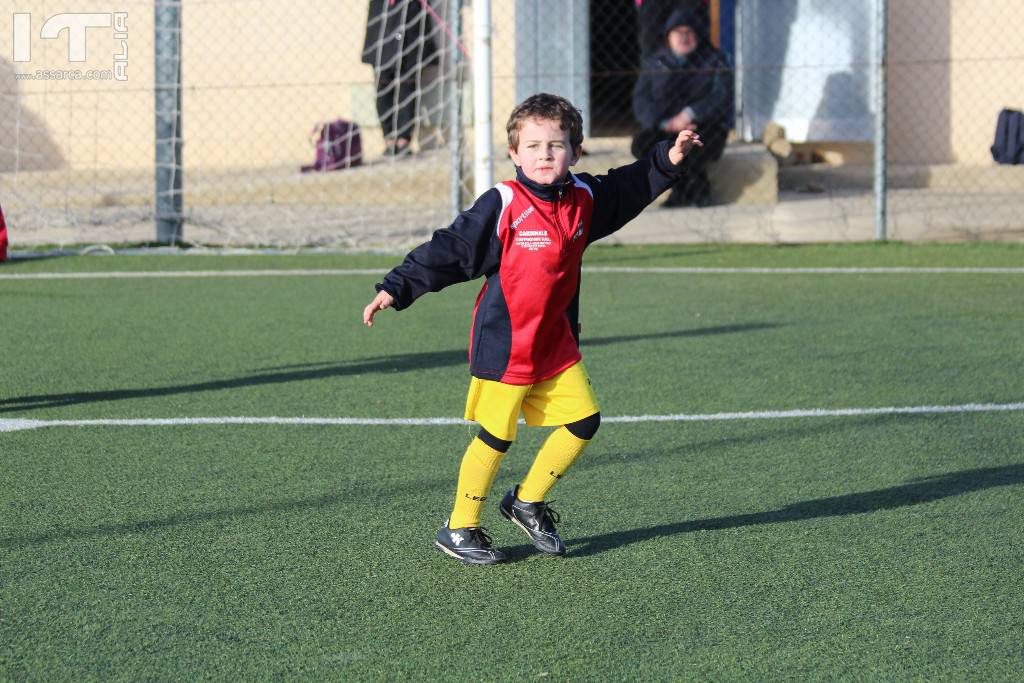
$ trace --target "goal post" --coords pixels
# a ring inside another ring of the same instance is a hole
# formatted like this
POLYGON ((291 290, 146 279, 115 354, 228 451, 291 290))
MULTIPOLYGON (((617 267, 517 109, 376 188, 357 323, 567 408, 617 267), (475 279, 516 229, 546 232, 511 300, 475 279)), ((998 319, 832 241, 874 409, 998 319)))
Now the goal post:
POLYGON ((156 242, 173 245, 183 240, 182 142, 181 45, 181 0, 157 0, 154 11, 155 37, 154 45, 155 73, 155 208, 156 242))

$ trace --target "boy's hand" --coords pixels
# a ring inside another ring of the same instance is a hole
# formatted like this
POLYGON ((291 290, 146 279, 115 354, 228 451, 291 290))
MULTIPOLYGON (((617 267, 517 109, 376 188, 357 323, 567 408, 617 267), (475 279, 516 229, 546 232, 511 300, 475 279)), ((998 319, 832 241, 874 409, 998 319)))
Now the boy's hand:
POLYGON ((694 146, 702 147, 703 145, 699 135, 695 131, 689 130, 682 130, 677 136, 673 145, 669 151, 669 159, 673 165, 679 165, 694 146))
POLYGON ((371 303, 364 308, 363 317, 364 324, 368 327, 372 327, 373 323, 373 319, 376 312, 388 308, 394 304, 394 297, 387 292, 381 289, 377 294, 371 303))

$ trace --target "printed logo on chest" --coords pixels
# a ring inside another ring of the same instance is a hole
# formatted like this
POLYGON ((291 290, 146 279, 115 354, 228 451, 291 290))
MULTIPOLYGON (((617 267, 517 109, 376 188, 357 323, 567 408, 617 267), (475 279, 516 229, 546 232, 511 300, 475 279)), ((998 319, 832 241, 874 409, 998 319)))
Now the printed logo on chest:
POLYGON ((529 206, 510 223, 509 229, 513 236, 513 246, 532 251, 537 251, 546 247, 552 243, 547 229, 536 226, 524 226, 523 229, 519 229, 524 220, 533 214, 535 210, 534 206, 529 206))
POLYGON ((515 231, 523 221, 527 217, 534 213, 534 206, 529 206, 526 210, 521 213, 517 218, 512 221, 509 228, 511 231, 515 231))
POLYGON ((551 245, 551 239, 546 229, 529 229, 515 231, 514 246, 533 251, 537 251, 551 245))

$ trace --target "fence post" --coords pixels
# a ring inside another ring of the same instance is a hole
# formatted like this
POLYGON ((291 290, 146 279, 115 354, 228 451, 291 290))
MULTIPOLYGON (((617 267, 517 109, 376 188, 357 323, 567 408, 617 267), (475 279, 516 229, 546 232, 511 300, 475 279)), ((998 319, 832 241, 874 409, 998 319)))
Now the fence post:
POLYGON ((887 179, 886 174, 887 158, 886 154, 887 126, 887 21, 888 0, 876 0, 877 20, 875 46, 875 63, 876 67, 875 92, 876 106, 874 148, 874 187, 875 209, 875 239, 879 241, 887 240, 887 179))
POLYGON ((474 196, 479 197, 493 185, 493 159, 491 56, 491 0, 473 0, 473 47, 472 60, 474 99, 474 196))
POLYGON ((462 75, 462 57, 459 43, 462 39, 461 18, 462 0, 449 0, 449 23, 452 33, 450 52, 451 66, 449 93, 449 139, 451 174, 450 197, 452 216, 456 215, 462 211, 462 184, 463 180, 462 165, 462 96, 460 87, 462 75))
POLYGON ((746 29, 742 7, 739 2, 734 7, 734 113, 735 121, 734 125, 739 138, 746 142, 753 142, 753 136, 750 123, 745 115, 744 100, 743 96, 745 84, 745 48, 744 33, 746 29))
POLYGON ((155 207, 156 241, 165 244, 175 244, 183 239, 182 150, 181 120, 181 0, 156 0, 154 11, 155 17, 155 207))

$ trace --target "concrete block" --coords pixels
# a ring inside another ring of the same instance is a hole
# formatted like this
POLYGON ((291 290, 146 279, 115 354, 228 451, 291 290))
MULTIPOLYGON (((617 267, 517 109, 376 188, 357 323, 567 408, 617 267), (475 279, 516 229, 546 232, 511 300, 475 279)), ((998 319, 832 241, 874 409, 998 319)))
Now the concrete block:
POLYGON ((727 147, 720 159, 709 166, 708 173, 712 188, 712 200, 715 205, 729 204, 752 205, 774 204, 778 202, 778 162, 761 144, 735 144, 727 147))
POLYGON ((781 166, 789 166, 795 164, 796 159, 792 143, 783 138, 779 138, 768 144, 768 150, 776 159, 781 166))
POLYGON ((777 140, 786 140, 785 128, 779 124, 774 122, 766 124, 762 137, 762 141, 767 147, 777 140))

